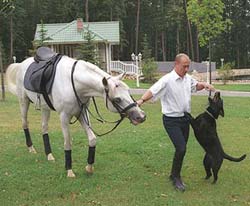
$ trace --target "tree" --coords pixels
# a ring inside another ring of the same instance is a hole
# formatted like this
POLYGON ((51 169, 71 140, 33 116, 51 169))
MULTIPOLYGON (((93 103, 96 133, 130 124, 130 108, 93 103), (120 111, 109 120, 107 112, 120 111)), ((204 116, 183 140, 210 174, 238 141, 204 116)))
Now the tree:
POLYGON ((138 0, 88 0, 88 12, 85 9, 87 0, 7 0, 0 0, 0 10, 10 11, 6 5, 11 2, 14 4, 15 9, 12 14, 13 22, 12 26, 13 30, 11 37, 11 25, 10 16, 0 15, 0 41, 2 41, 2 51, 4 68, 10 62, 12 53, 16 56, 18 61, 22 61, 28 55, 28 49, 31 48, 36 26, 42 18, 45 23, 68 23, 78 18, 86 18, 87 12, 89 17, 89 21, 120 21, 120 48, 116 47, 112 50, 114 59, 127 60, 131 60, 131 53, 135 52, 136 44, 138 48, 137 53, 143 50, 143 43, 142 34, 147 34, 148 43, 153 52, 152 55, 156 60, 173 60, 176 54, 180 52, 188 53, 193 60, 199 60, 207 58, 209 49, 205 46, 209 43, 201 45, 201 37, 208 36, 215 33, 215 36, 210 37, 213 42, 213 60, 220 61, 220 58, 224 58, 228 62, 234 62, 237 68, 250 66, 250 58, 249 54, 250 42, 250 17, 249 13, 250 7, 250 0, 244 0, 239 1, 227 0, 139 0, 140 8, 138 11, 138 0), (199 25, 192 21, 185 8, 186 2, 188 3, 187 7, 193 8, 191 13, 200 23, 199 25), (221 25, 217 24, 218 19, 225 23, 227 26, 221 29, 221 25), (226 19, 230 19, 233 24, 230 30, 226 19), (136 31, 138 31, 138 37, 136 41, 136 31), (209 33, 203 27, 211 31, 209 33), (137 15, 139 22, 137 25, 137 15), (219 30, 221 34, 217 34, 219 30))
MULTIPOLYGON (((12 14, 15 7, 14 8, 13 1, 11 0, 3 0, 2 2, 1 0, 1 5, 3 5, 3 7, 0 7, 0 16, 3 15, 4 17, 11 16, 10 21, 10 31, 11 29, 10 36, 10 53, 12 56, 13 50, 13 40, 12 23, 12 14)), ((2 42, 0 38, 0 62, 1 80, 2 98, 2 100, 5 100, 5 94, 4 77, 3 59, 2 51, 2 42)))
POLYGON ((39 34, 39 39, 32 41, 33 49, 31 49, 30 48, 29 53, 32 57, 34 55, 38 47, 42 46, 46 46, 45 40, 46 41, 52 39, 48 37, 47 36, 47 31, 48 31, 45 27, 44 22, 43 24, 43 20, 41 20, 40 23, 40 28, 38 32, 39 34))
POLYGON ((230 21, 229 19, 223 20, 223 10, 225 7, 222 1, 220 0, 189 0, 187 10, 188 18, 197 28, 199 32, 199 42, 201 46, 209 45, 208 44, 209 42, 220 34, 230 25, 230 21))
POLYGON ((222 1, 220 0, 190 0, 188 3, 187 11, 188 17, 192 23, 194 23, 197 28, 198 32, 198 36, 199 42, 201 46, 209 45, 209 83, 211 83, 211 41, 225 30, 226 30, 227 26, 229 26, 230 22, 228 19, 224 20, 223 19, 223 13, 224 5, 222 1))
POLYGON ((89 22, 89 14, 88 9, 89 11, 88 4, 88 0, 85 0, 85 21, 88 22, 89 22))
POLYGON ((142 81, 144 82, 151 83, 155 82, 156 80, 155 76, 156 76, 157 65, 153 58, 152 57, 152 51, 148 43, 147 35, 144 35, 143 41, 142 46, 143 44, 142 56, 143 54, 142 69, 143 75, 144 77, 142 81))
POLYGON ((224 85, 226 84, 228 80, 229 80, 233 77, 234 73, 232 70, 233 64, 229 63, 225 64, 222 68, 221 67, 218 71, 220 77, 224 85))
POLYGON ((86 28, 86 31, 84 33, 84 38, 86 41, 86 43, 82 43, 77 49, 78 52, 77 59, 82 59, 86 61, 90 62, 97 65, 99 64, 99 59, 96 48, 96 45, 93 40, 95 36, 93 35, 89 29, 90 28, 86 28))
POLYGON ((138 53, 138 43, 139 39, 138 41, 139 36, 139 32, 140 20, 140 9, 141 5, 140 0, 137 0, 137 8, 136 23, 136 34, 135 49, 136 56, 138 53))

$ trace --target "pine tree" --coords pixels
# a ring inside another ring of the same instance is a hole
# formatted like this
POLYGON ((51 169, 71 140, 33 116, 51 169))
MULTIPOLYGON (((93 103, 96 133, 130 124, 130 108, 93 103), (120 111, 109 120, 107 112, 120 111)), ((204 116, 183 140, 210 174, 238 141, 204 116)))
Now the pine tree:
POLYGON ((40 23, 40 30, 38 31, 39 35, 39 39, 37 40, 32 41, 33 49, 29 49, 29 53, 32 57, 34 55, 37 49, 38 48, 42 46, 46 46, 45 42, 46 40, 50 40, 52 38, 47 37, 47 31, 48 31, 45 27, 44 22, 43 24, 43 20, 41 20, 40 23))
POLYGON ((143 57, 142 68, 143 75, 144 77, 143 82, 152 83, 156 81, 155 76, 157 68, 157 64, 156 63, 152 57, 152 50, 149 45, 147 36, 145 33, 142 44, 143 48, 142 53, 143 57))
POLYGON ((144 60, 152 58, 152 48, 151 50, 150 46, 148 42, 148 38, 146 33, 143 38, 142 46, 143 48, 142 52, 143 56, 143 58, 144 60))
POLYGON ((84 38, 86 41, 86 42, 81 44, 77 49, 78 52, 77 59, 82 59, 86 61, 90 62, 97 65, 99 64, 97 51, 96 49, 96 45, 93 40, 95 37, 96 36, 92 35, 91 31, 87 28, 85 33, 84 34, 84 38))

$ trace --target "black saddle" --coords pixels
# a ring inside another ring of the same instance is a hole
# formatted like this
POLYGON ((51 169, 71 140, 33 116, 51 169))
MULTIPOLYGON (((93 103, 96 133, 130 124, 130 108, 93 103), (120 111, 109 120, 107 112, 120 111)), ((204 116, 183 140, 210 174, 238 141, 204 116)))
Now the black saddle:
POLYGON ((49 49, 51 48, 45 47, 40 47, 37 51, 35 56, 34 58, 35 62, 32 63, 27 70, 25 74, 24 81, 24 87, 28 90, 38 93, 42 94, 46 102, 51 109, 55 110, 48 96, 51 92, 56 72, 56 67, 62 57, 62 55, 54 52, 49 49))
POLYGON ((34 58, 36 62, 45 61, 51 60, 51 59, 57 55, 58 54, 50 49, 51 48, 45 47, 39 47, 37 50, 35 55, 34 58))

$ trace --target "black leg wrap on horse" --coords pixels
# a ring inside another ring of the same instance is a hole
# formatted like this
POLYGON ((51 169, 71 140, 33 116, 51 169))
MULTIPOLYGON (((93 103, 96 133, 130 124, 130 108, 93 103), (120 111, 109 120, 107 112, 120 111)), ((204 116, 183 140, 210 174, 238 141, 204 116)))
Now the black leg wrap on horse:
POLYGON ((33 143, 32 143, 29 131, 28 127, 27 129, 24 129, 25 136, 26 140, 26 145, 29 147, 33 145, 33 143))
POLYGON ((47 134, 43 134, 43 139, 45 151, 45 153, 47 156, 50 152, 51 154, 51 148, 49 139, 49 135, 47 134))
POLYGON ((65 169, 67 170, 72 169, 72 161, 71 154, 71 150, 65 150, 65 169))
POLYGON ((88 157, 87 162, 88 160, 88 164, 93 164, 95 160, 95 148, 97 147, 93 146, 95 147, 90 147, 89 145, 88 157))

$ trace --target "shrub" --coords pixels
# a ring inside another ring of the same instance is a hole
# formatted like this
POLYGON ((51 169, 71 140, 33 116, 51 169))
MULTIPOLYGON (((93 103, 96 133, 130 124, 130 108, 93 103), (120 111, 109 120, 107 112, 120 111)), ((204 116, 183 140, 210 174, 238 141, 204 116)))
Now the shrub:
POLYGON ((153 58, 148 58, 150 59, 145 59, 142 63, 142 67, 143 77, 144 77, 142 81, 142 82, 147 83, 152 83, 156 82, 157 78, 156 80, 157 63, 156 63, 153 58))
POLYGON ((232 78, 234 74, 232 70, 233 65, 230 63, 228 63, 226 64, 218 70, 219 75, 224 85, 226 84, 228 80, 232 79, 232 78))

